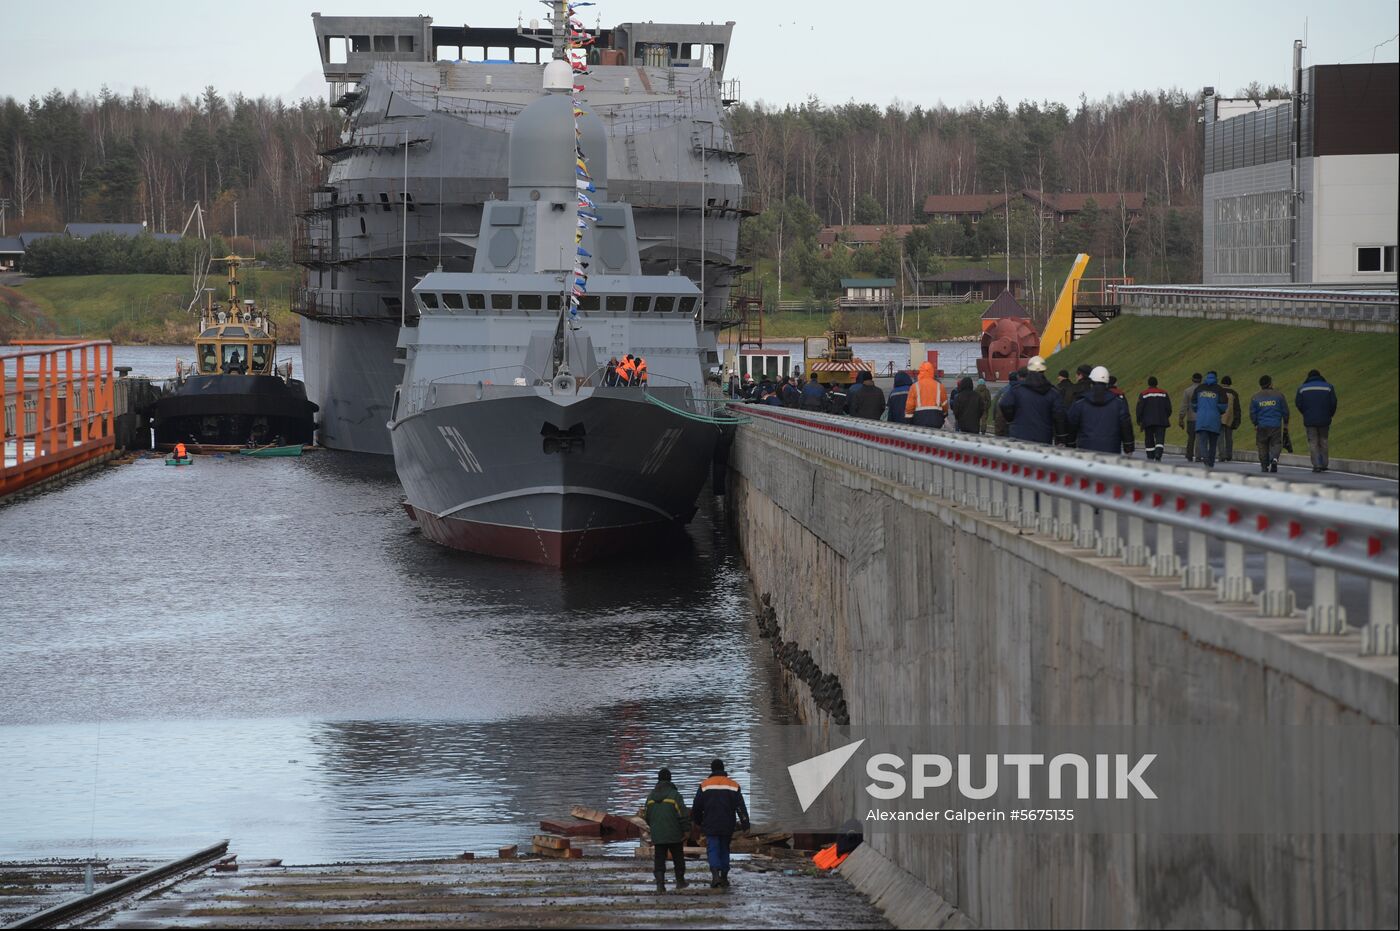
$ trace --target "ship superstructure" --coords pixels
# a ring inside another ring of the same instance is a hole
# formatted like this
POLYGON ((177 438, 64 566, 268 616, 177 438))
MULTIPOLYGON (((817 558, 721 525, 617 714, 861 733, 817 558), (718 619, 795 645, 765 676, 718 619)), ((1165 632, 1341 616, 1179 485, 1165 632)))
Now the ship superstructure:
MULTIPOLYGON (((538 96, 545 65, 561 55, 562 38, 550 23, 498 28, 435 25, 430 17, 314 17, 324 74, 345 117, 344 129, 324 147, 327 172, 304 211, 295 257, 307 270, 307 287, 295 296, 294 309, 303 316, 302 348, 308 391, 321 408, 320 442, 336 448, 383 453, 391 451, 384 426, 399 372, 393 364, 395 333, 417 310, 406 292, 431 270, 470 271, 476 254, 483 204, 508 197, 507 161, 511 128, 522 110, 538 96)), ((733 25, 627 23, 599 32, 579 99, 598 117, 607 139, 611 197, 632 204, 643 274, 677 271, 702 289, 694 312, 710 324, 722 317, 731 281, 742 270, 736 261, 739 220, 744 212, 737 150, 726 122, 725 108, 737 98, 736 85, 723 77, 733 25)), ((713 328, 708 330, 705 360, 716 365, 713 328)))

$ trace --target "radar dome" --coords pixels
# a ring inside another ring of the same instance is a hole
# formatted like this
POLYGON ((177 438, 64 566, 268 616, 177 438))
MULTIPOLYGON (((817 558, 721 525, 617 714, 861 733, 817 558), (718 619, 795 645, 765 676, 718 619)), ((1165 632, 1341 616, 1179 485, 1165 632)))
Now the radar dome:
POLYGON ((573 82, 573 69, 565 60, 555 59, 545 65, 543 73, 543 89, 550 92, 559 91, 571 91, 573 82))

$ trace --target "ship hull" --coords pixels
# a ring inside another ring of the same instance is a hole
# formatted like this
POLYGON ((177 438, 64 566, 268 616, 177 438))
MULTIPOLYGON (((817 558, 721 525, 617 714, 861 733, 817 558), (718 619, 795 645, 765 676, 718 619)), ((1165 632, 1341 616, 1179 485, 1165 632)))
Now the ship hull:
POLYGON ((305 387, 299 380, 286 381, 276 376, 244 375, 194 375, 154 403, 150 410, 157 448, 165 448, 180 442, 193 442, 202 446, 241 446, 246 443, 263 444, 280 439, 287 444, 309 444, 314 442, 316 405, 308 400, 305 387))
POLYGON ((394 424, 391 432, 397 469, 407 495, 406 508, 429 539, 444 545, 490 556, 568 567, 646 546, 689 520, 711 465, 718 427, 679 416, 643 400, 640 389, 597 389, 561 404, 544 389, 525 389, 484 399, 441 404, 394 424))
POLYGON ((381 455, 393 454, 385 424, 389 417, 391 400, 403 371, 394 362, 397 322, 349 319, 338 323, 304 317, 301 330, 301 343, 307 395, 320 409, 319 443, 328 448, 381 455))

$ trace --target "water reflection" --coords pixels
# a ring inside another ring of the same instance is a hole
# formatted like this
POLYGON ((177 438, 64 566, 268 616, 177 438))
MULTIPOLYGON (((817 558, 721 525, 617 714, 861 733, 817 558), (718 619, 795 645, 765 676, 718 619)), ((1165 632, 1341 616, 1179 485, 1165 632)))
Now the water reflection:
POLYGON ((112 469, 0 510, 0 569, 6 581, 0 617, 0 858, 100 852, 171 856, 227 835, 247 854, 300 859, 426 855, 521 841, 541 815, 566 813, 574 802, 635 808, 662 763, 698 782, 712 755, 728 756, 743 773, 746 727, 783 714, 773 698, 770 660, 747 636, 747 580, 710 496, 678 544, 604 565, 565 572, 449 551, 422 539, 399 507, 401 493, 388 459, 316 452, 297 461, 201 457, 191 469, 172 470, 151 459, 112 469))

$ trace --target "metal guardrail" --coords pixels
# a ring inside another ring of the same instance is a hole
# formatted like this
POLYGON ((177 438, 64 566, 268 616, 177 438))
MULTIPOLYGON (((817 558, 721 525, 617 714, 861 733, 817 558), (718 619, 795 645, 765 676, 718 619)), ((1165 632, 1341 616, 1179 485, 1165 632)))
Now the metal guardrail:
POLYGON ((1197 311, 1255 316, 1265 319, 1286 316, 1393 324, 1400 322, 1400 298, 1394 290, 1341 290, 1306 288, 1294 288, 1130 285, 1117 287, 1116 292, 1126 313, 1155 310, 1197 311))
POLYGON ((953 435, 930 429, 753 405, 730 404, 754 419, 751 427, 812 452, 973 508, 989 517, 1148 569, 1156 577, 1179 577, 1184 590, 1215 590, 1220 603, 1255 603, 1262 617, 1289 617, 1295 612, 1296 598, 1288 586, 1287 559, 1305 561, 1314 571, 1313 603, 1305 610, 1308 633, 1339 634, 1347 632, 1346 613, 1338 597, 1337 572, 1369 581, 1369 622, 1362 630, 1361 655, 1396 654, 1396 588, 1400 573, 1396 498, 1229 473, 1203 474, 1162 464, 1128 464, 1120 457, 1051 448, 985 435, 953 435), (1256 593, 1245 568, 1245 549, 1265 554, 1264 590, 1256 593), (1217 578, 1209 560, 1209 539, 1223 543, 1223 573, 1217 578), (1177 533, 1185 534, 1185 561, 1177 555, 1177 533), (1155 526, 1154 546, 1147 544, 1147 524, 1155 526))
POLYGON ((88 894, 50 908, 5 926, 8 929, 49 928, 65 925, 94 911, 112 905, 121 899, 163 881, 193 870, 207 867, 226 854, 229 841, 225 840, 183 858, 153 868, 118 881, 88 894))
POLYGON ((112 344, 108 341, 69 341, 0 354, 0 496, 19 490, 107 452, 115 448, 112 344))

